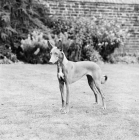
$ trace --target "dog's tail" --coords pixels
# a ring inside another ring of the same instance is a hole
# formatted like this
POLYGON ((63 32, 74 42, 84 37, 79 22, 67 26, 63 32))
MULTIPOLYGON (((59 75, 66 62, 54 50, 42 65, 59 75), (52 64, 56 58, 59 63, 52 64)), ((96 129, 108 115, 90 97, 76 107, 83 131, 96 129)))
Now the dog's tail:
POLYGON ((103 84, 107 81, 108 77, 107 75, 102 76, 104 77, 102 81, 101 80, 101 84, 103 84))

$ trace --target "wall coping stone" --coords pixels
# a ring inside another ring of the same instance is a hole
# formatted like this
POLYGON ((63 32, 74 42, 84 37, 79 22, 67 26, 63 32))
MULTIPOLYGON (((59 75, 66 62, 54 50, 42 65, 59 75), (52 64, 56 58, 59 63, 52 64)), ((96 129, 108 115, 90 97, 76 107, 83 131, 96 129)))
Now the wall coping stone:
MULTIPOLYGON (((57 1, 57 2, 64 1, 66 2, 67 1, 67 2, 95 2, 95 3, 115 3, 115 4, 139 4, 139 0, 51 0, 51 1, 55 1, 55 2, 57 1)), ((42 0, 38 0, 38 1, 42 1, 42 0)), ((45 1, 49 1, 49 0, 45 0, 45 1)), ((43 1, 44 1, 44 0, 43 1)))

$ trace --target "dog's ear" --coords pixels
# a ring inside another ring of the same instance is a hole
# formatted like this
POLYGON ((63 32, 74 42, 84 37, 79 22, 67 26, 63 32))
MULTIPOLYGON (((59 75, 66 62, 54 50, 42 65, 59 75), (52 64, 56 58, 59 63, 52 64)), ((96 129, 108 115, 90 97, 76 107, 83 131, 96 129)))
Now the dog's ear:
POLYGON ((63 51, 63 43, 61 39, 59 39, 58 42, 57 48, 61 51, 63 51))
POLYGON ((53 48, 57 46, 53 45, 53 44, 50 40, 46 41, 48 42, 48 47, 53 48))

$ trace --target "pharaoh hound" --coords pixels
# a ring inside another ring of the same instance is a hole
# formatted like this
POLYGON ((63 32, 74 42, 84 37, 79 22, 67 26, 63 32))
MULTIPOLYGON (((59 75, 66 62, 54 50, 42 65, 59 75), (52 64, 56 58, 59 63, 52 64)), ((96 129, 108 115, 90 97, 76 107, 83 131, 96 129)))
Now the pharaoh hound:
POLYGON ((90 61, 86 61, 74 62, 67 60, 67 59, 63 51, 59 48, 53 45, 48 41, 49 46, 53 47, 52 48, 50 53, 51 57, 49 61, 51 63, 57 63, 57 75, 59 83, 59 86, 61 94, 62 105, 61 112, 64 113, 68 113, 69 111, 69 85, 75 82, 80 79, 84 76, 87 76, 88 82, 88 83, 90 87, 94 93, 95 97, 95 102, 98 103, 98 93, 100 96, 103 109, 107 108, 106 107, 104 100, 104 96, 101 90, 101 84, 102 84, 107 80, 107 76, 102 76, 100 67, 95 63, 90 61), (64 99, 64 84, 66 87, 66 102, 64 99))

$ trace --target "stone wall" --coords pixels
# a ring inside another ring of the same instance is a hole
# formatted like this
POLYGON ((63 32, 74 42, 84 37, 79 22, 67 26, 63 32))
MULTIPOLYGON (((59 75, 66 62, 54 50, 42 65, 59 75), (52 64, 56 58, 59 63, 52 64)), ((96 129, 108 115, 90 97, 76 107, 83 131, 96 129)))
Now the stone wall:
POLYGON ((94 16, 98 17, 101 16, 105 16, 110 20, 116 17, 121 22, 126 21, 124 26, 128 27, 130 30, 132 26, 132 30, 133 28, 131 36, 128 38, 125 44, 125 48, 124 50, 132 52, 139 52, 139 0, 38 0, 47 7, 49 9, 49 13, 52 15, 58 16, 59 17, 63 16, 67 18, 72 17, 77 17, 82 16, 89 17, 94 16))

